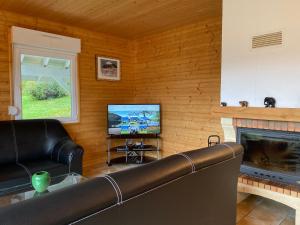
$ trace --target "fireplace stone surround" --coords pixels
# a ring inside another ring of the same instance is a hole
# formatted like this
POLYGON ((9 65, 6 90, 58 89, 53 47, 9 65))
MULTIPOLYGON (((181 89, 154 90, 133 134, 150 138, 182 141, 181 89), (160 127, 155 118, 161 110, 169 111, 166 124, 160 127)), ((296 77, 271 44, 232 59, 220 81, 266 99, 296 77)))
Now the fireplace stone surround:
MULTIPOLYGON (((238 190, 239 194, 242 193, 258 195, 263 197, 268 198, 286 205, 290 207, 295 209, 295 225, 300 225, 300 188, 293 185, 284 184, 275 182, 267 179, 257 178, 245 174, 241 174, 238 181, 238 190)), ((263 120, 243 118, 221 118, 221 124, 223 129, 224 135, 224 141, 230 141, 237 142, 237 128, 250 128, 271 130, 278 131, 300 132, 300 122, 283 121, 263 120)))

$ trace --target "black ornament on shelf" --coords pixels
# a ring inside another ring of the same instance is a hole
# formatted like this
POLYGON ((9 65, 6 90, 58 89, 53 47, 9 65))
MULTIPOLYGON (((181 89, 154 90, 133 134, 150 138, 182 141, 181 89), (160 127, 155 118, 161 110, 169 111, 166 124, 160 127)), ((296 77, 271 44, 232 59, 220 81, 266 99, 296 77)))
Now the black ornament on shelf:
POLYGON ((221 102, 221 107, 226 107, 227 105, 227 103, 225 102, 221 102))
POLYGON ((264 100, 264 104, 266 108, 275 108, 276 102, 275 98, 271 97, 266 97, 264 100))
POLYGON ((240 106, 243 107, 248 107, 248 101, 239 101, 240 106))

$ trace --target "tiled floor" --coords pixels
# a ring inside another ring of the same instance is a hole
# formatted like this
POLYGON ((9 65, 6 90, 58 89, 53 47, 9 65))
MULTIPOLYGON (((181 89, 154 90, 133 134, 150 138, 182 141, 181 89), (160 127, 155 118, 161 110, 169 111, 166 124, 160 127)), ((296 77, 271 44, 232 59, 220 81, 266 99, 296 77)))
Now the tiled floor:
POLYGON ((237 225, 295 225, 295 210, 292 209, 284 205, 271 200, 251 195, 237 205, 237 225))

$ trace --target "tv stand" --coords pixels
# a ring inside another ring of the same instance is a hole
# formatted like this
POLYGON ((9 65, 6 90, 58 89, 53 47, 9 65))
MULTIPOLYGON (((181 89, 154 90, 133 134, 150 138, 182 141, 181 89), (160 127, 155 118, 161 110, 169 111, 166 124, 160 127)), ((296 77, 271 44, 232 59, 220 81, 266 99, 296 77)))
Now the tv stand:
POLYGON ((127 163, 131 160, 133 159, 135 163, 143 163, 144 161, 146 151, 147 152, 156 152, 156 159, 160 159, 160 136, 158 135, 146 135, 139 134, 135 135, 109 135, 107 138, 107 165, 110 166, 112 165, 111 153, 114 152, 120 154, 118 153, 125 155, 125 163, 127 163), (114 140, 124 140, 124 145, 121 145, 112 147, 112 141, 114 140), (147 140, 148 139, 155 139, 156 145, 145 144, 145 140, 147 140))

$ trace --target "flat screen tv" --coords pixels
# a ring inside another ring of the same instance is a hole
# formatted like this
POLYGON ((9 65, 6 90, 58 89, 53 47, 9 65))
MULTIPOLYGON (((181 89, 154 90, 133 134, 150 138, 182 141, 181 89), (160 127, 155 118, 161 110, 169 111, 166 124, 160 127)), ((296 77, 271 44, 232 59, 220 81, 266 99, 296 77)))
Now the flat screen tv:
POLYGON ((158 104, 110 104, 107 111, 108 113, 107 117, 108 119, 108 135, 147 135, 160 134, 161 130, 161 124, 160 105, 158 104))

